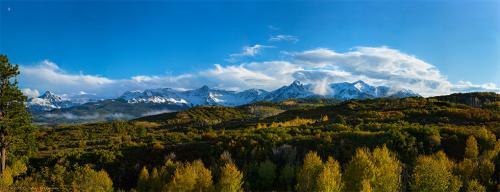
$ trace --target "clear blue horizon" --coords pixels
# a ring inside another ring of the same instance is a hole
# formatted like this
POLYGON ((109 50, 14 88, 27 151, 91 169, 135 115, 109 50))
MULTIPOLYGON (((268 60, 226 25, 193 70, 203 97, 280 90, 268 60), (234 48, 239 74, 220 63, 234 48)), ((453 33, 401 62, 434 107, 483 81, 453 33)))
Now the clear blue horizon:
POLYGON ((262 1, 245 1, 241 2, 219 1, 150 1, 146 2, 128 1, 0 1, 0 53, 8 55, 12 63, 20 64, 25 75, 20 81, 23 88, 40 90, 53 89, 64 94, 79 90, 100 93, 105 84, 115 84, 111 87, 121 87, 134 82, 128 89, 168 86, 189 88, 203 83, 212 76, 226 75, 228 78, 206 83, 213 86, 234 89, 250 87, 273 88, 279 85, 268 86, 262 85, 274 77, 262 70, 273 71, 266 62, 272 62, 280 68, 286 65, 293 73, 281 71, 274 73, 287 74, 285 80, 305 78, 304 72, 317 71, 323 72, 305 79, 314 82, 328 70, 329 81, 350 80, 360 78, 372 83, 390 84, 394 81, 399 81, 404 73, 426 78, 405 80, 417 89, 427 86, 423 91, 433 95, 429 90, 444 87, 452 92, 483 89, 497 91, 500 80, 500 1, 262 1), (60 84, 60 80, 47 77, 32 78, 30 72, 47 70, 48 77, 52 73, 84 84, 60 84), (177 83, 188 75, 195 76, 200 83, 177 83), (357 60, 356 54, 365 55, 367 59, 357 60), (379 71, 364 69, 363 67, 378 67, 379 71), (342 72, 349 73, 349 78, 342 76, 342 72), (342 54, 340 58, 331 58, 336 54, 342 54), (369 65, 380 61, 384 62, 373 66, 369 65), (384 76, 397 73, 401 76, 384 76), (314 65, 308 65, 312 61, 319 62, 314 65), (408 62, 408 66, 397 64, 408 62), (234 78, 241 82, 236 85, 234 78), (419 65, 420 61, 429 65, 419 65), (417 59, 408 60, 406 56, 417 59), (280 61, 286 64, 275 64, 280 61))

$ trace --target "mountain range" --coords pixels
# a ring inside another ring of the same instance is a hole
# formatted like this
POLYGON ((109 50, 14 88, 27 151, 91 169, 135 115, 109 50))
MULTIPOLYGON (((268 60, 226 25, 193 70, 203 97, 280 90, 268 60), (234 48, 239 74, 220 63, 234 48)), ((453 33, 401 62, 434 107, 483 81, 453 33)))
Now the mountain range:
POLYGON ((195 106, 207 105, 222 106, 237 106, 262 101, 279 102, 291 99, 316 98, 329 98, 338 100, 363 99, 386 97, 405 97, 420 96, 411 90, 403 89, 395 90, 386 86, 372 86, 362 81, 338 83, 334 83, 327 85, 326 93, 318 94, 317 87, 312 84, 303 84, 298 81, 294 81, 290 85, 282 87, 273 91, 268 91, 260 89, 250 89, 242 91, 231 91, 220 89, 215 89, 204 86, 200 88, 191 90, 177 90, 170 88, 147 89, 143 91, 128 91, 124 93, 119 97, 114 99, 98 99, 95 95, 85 94, 81 94, 70 97, 61 97, 49 91, 38 97, 28 99, 27 105, 29 110, 35 115, 35 121, 49 123, 68 119, 72 122, 81 122, 116 119, 128 119, 142 116, 186 109, 195 106))

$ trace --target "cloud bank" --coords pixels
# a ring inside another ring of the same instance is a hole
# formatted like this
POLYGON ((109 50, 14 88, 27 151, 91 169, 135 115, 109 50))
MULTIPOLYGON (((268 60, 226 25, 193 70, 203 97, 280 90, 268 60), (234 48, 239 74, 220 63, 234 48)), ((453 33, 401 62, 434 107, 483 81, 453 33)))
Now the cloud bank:
MULTIPOLYGON (((127 79, 115 79, 94 75, 69 73, 59 68, 57 64, 47 60, 43 61, 36 65, 22 65, 19 80, 24 93, 31 96, 35 96, 46 90, 54 91, 58 94, 77 94, 81 92, 96 94, 104 98, 116 97, 129 90, 140 90, 165 87, 180 89, 192 89, 207 85, 211 87, 233 90, 242 90, 250 88, 256 88, 272 90, 288 84, 295 80, 315 84, 315 91, 321 94, 329 93, 327 84, 337 82, 350 82, 362 80, 374 85, 384 85, 396 88, 403 88, 410 89, 424 96, 440 95, 455 92, 486 91, 500 92, 499 88, 493 83, 479 85, 466 81, 452 83, 434 66, 411 55, 386 47, 358 47, 346 52, 338 52, 324 48, 320 48, 298 52, 284 52, 285 59, 254 62, 247 62, 226 65, 216 64, 211 67, 201 71, 174 76, 153 76, 145 75, 131 77, 127 79)), ((257 55, 263 48, 269 48, 262 45, 257 45, 246 48, 236 57, 257 55)))

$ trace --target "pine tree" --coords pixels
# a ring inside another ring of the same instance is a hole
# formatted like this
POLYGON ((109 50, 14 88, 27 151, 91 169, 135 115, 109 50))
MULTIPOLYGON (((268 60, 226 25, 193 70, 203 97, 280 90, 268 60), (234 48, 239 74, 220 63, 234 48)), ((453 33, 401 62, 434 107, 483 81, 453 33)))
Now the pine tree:
POLYGON ((243 175, 238 169, 235 164, 231 163, 226 163, 221 169, 220 177, 219 181, 217 185, 217 190, 221 192, 240 192, 244 190, 242 188, 243 184, 243 175))
POLYGON ((26 109, 25 104, 26 98, 18 88, 18 84, 15 78, 19 73, 19 66, 10 64, 7 57, 4 55, 0 55, 0 152, 1 160, 0 175, 6 168, 7 150, 12 147, 25 151, 29 150, 31 146, 29 145, 34 140, 32 136, 34 127, 30 125, 30 116, 26 109))
POLYGON ((269 187, 273 184, 276 177, 276 166, 272 161, 268 160, 264 161, 265 162, 260 163, 258 170, 258 174, 260 179, 260 184, 265 188, 269 187))
POLYGON ((280 183, 281 184, 285 186, 287 191, 292 191, 293 188, 292 183, 294 182, 295 174, 295 166, 291 164, 287 164, 282 168, 279 179, 280 183))

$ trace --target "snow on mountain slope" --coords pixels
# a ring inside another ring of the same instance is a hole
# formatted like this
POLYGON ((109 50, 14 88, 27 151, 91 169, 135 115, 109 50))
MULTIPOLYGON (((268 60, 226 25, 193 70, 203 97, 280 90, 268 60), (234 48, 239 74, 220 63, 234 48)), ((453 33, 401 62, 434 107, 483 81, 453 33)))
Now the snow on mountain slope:
POLYGON ((124 93, 120 98, 125 100, 130 103, 144 102, 178 104, 185 104, 190 106, 207 105, 236 106, 258 101, 271 101, 276 102, 283 101, 294 98, 305 98, 320 97, 333 98, 341 100, 374 98, 383 97, 400 97, 417 96, 419 95, 409 90, 391 91, 390 87, 382 86, 372 86, 362 81, 358 81, 351 83, 346 82, 342 83, 336 83, 330 84, 331 92, 327 95, 319 95, 313 92, 313 85, 309 84, 305 85, 298 81, 295 81, 289 85, 270 92, 258 89, 251 89, 239 92, 217 89, 213 89, 206 86, 197 89, 185 91, 177 91, 169 88, 155 89, 149 89, 142 92, 138 91, 132 91, 124 93))
POLYGON ((79 104, 84 104, 90 102, 94 102, 102 100, 103 98, 95 94, 85 93, 86 92, 81 92, 75 95, 64 95, 60 97, 62 98, 71 101, 72 103, 79 104))
POLYGON ((389 87, 379 86, 377 87, 369 85, 362 81, 355 81, 357 82, 350 83, 346 82, 342 83, 338 83, 330 84, 330 88, 332 89, 331 97, 341 100, 356 99, 361 99, 372 98, 383 97, 387 94, 388 88, 389 87))
MULTIPOLYGON (((329 98, 333 98, 341 100, 374 98, 385 97, 400 97, 420 96, 410 90, 403 89, 401 90, 393 90, 389 87, 383 86, 372 86, 362 81, 338 83, 329 84, 330 92, 326 95, 319 95, 313 92, 313 85, 309 84, 303 84, 299 81, 295 81, 289 85, 282 87, 271 92, 259 89, 249 89, 240 92, 209 88, 207 85, 197 89, 183 91, 167 88, 148 89, 143 91, 128 91, 123 94, 118 99, 130 104, 146 103, 175 105, 188 107, 202 105, 237 106, 259 101, 267 101, 278 102, 296 98, 311 98, 316 97, 329 98)), ((98 103, 100 100, 97 96, 85 93, 81 93, 77 95, 60 97, 48 91, 39 97, 29 99, 27 106, 34 111, 47 111, 75 106, 93 101, 98 103)))
POLYGON ((76 104, 51 92, 50 91, 46 91, 45 93, 38 97, 28 99, 27 107, 31 110, 34 111, 47 111, 55 109, 65 108, 70 107, 76 105, 76 104))
POLYGON ((124 93, 120 98, 125 100, 129 103, 136 103, 141 102, 150 103, 148 102, 157 103, 184 104, 191 106, 204 105, 214 105, 235 106, 249 103, 260 98, 269 92, 263 90, 251 89, 240 92, 212 89, 207 86, 202 87, 197 89, 185 91, 177 91, 169 88, 159 89, 151 89, 140 92, 136 91, 124 93))
POLYGON ((27 105, 30 111, 35 114, 34 121, 41 123, 49 123, 62 122, 66 123, 77 122, 92 122, 102 120, 123 119, 127 119, 140 117, 146 114, 153 114, 161 112, 183 110, 194 106, 203 105, 236 106, 262 101, 280 102, 296 98, 332 98, 340 100, 359 99, 386 97, 402 97, 419 96, 418 94, 406 89, 397 90, 384 86, 372 86, 362 81, 338 83, 334 83, 327 85, 330 89, 326 95, 320 95, 315 93, 313 84, 303 84, 297 80, 292 83, 270 92, 259 89, 250 89, 238 92, 219 89, 213 89, 206 86, 196 89, 183 91, 167 88, 148 89, 143 91, 128 91, 124 93, 117 99, 99 99, 94 95, 82 93, 70 96, 66 95, 60 96, 54 94, 48 91, 39 97, 29 99, 27 105))
POLYGON ((159 103, 182 104, 188 104, 188 102, 179 96, 177 91, 174 90, 170 88, 160 88, 158 89, 149 89, 142 92, 138 91, 129 91, 124 93, 120 98, 125 100, 129 103, 159 103))
POLYGON ((391 90, 391 88, 386 86, 372 86, 360 80, 352 83, 345 82, 343 83, 334 83, 329 85, 332 90, 331 97, 341 100, 358 99, 376 98, 385 97, 396 97, 401 98, 403 97, 420 96, 412 91, 407 89, 395 90, 391 90))
POLYGON ((277 102, 282 101, 293 98, 306 98, 315 96, 316 94, 313 93, 311 85, 304 85, 300 82, 296 80, 293 83, 287 86, 284 86, 276 90, 269 93, 263 100, 277 102))

